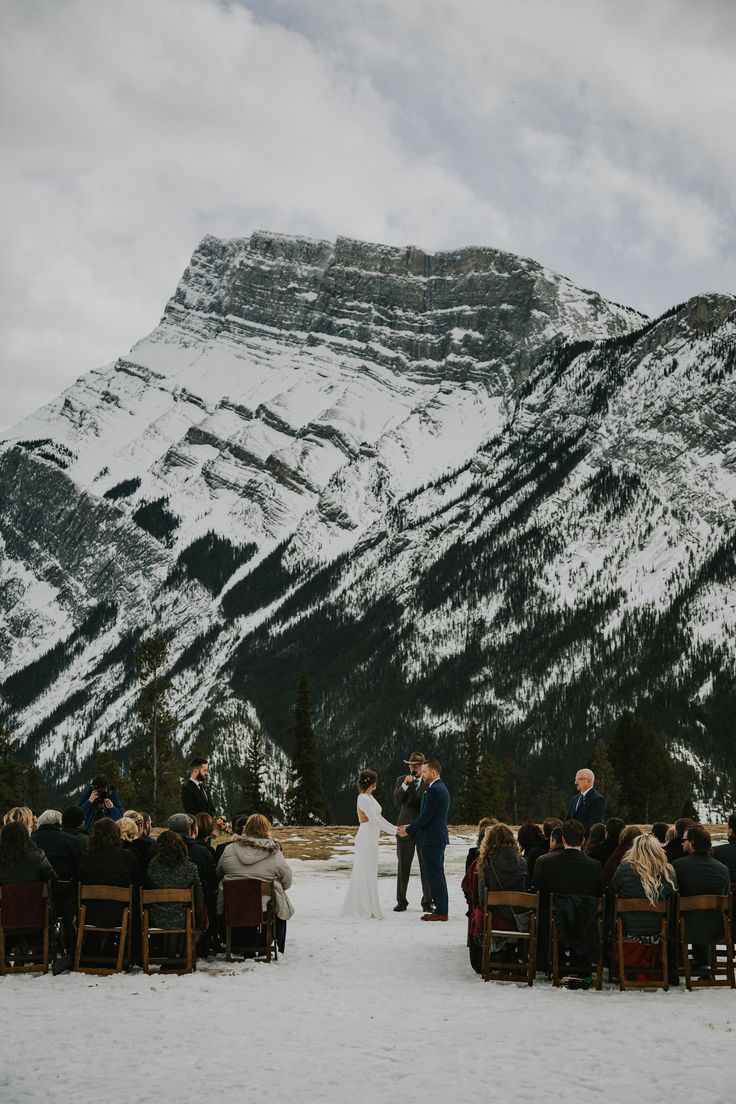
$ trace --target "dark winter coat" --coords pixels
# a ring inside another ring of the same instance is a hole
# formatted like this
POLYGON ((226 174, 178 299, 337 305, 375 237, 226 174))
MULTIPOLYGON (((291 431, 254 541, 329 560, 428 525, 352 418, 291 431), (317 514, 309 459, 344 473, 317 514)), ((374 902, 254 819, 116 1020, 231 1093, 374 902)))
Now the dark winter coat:
POLYGON ((603 895, 603 871, 600 863, 575 848, 566 848, 557 855, 552 855, 537 863, 535 870, 535 887, 542 894, 575 894, 598 897, 603 895))
POLYGON ((36 881, 53 882, 57 880, 56 872, 46 856, 42 851, 35 848, 28 851, 15 863, 11 866, 0 866, 0 885, 15 882, 31 882, 36 881))
POLYGON ((623 860, 624 857, 631 847, 631 841, 622 845, 618 845, 607 860, 603 868, 603 874, 606 887, 610 886, 616 871, 623 860))
POLYGON ((676 861, 684 856, 685 852, 684 853, 683 837, 676 837, 665 845, 664 849, 669 863, 672 864, 676 861))
POLYGON ((550 853, 550 848, 549 839, 543 844, 530 848, 526 857, 528 872, 528 880, 530 885, 533 885, 534 871, 535 866, 538 859, 550 853))
POLYGON ((66 835, 68 835, 77 840, 80 846, 82 854, 86 854, 89 850, 90 842, 89 835, 82 827, 76 828, 62 828, 62 832, 66 835))
MULTIPOLYGON (((487 861, 482 879, 479 875, 478 897, 479 901, 485 904, 485 890, 525 892, 527 887, 527 862, 517 849, 509 845, 501 848, 497 854, 487 861)), ((514 917, 511 909, 502 905, 497 911, 508 920, 513 921, 514 917)))
MULTIPOLYGON (((611 889, 619 898, 644 898, 645 894, 641 878, 630 862, 624 861, 618 866, 611 883, 611 889)), ((657 935, 660 929, 661 915, 645 913, 622 913, 624 938, 646 935, 657 935)), ((656 899, 660 900, 672 898, 677 890, 664 880, 656 899)), ((672 881, 677 885, 676 877, 671 873, 672 881)))
MULTIPOLYGON (((85 885, 107 885, 124 887, 131 886, 137 887, 141 881, 140 865, 130 850, 119 847, 91 849, 81 860, 79 871, 79 883, 85 885)), ((105 903, 90 902, 87 907, 87 922, 101 926, 114 926, 119 924, 123 906, 115 902, 105 903)), ((133 909, 137 908, 135 894, 133 909)))
POLYGON ((721 862, 728 867, 732 883, 736 883, 736 838, 732 838, 726 843, 715 847, 713 851, 713 856, 717 861, 721 862))
POLYGON ((589 857, 596 859, 605 869, 605 865, 616 849, 618 845, 616 838, 606 838, 587 853, 589 857))
MULTIPOLYGON (((187 859, 172 867, 155 860, 149 864, 145 880, 148 888, 157 889, 187 889, 193 885, 195 892, 195 906, 201 906, 204 901, 202 886, 196 866, 187 859)), ((182 928, 185 923, 186 905, 175 903, 151 904, 149 912, 151 926, 172 929, 182 928)))
MULTIPOLYGON (((674 862, 674 868, 682 898, 704 894, 729 895, 731 879, 728 867, 709 855, 699 855, 691 853, 674 862)), ((723 933, 720 914, 710 910, 706 910, 687 914, 685 928, 687 938, 690 943, 701 944, 708 944, 721 937, 723 933)))
POLYGON ((31 837, 34 843, 43 851, 54 869, 58 878, 63 881, 76 881, 82 856, 82 849, 78 839, 63 832, 59 826, 46 825, 36 830, 31 837))

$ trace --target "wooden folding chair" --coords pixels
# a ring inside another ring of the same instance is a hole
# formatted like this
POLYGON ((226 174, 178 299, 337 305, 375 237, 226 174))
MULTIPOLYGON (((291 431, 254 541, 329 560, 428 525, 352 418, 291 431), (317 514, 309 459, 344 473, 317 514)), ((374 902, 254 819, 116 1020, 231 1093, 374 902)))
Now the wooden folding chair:
MULTIPOLYGON (((555 906, 555 894, 552 894, 550 900, 550 936, 549 975, 555 987, 560 987, 562 983, 562 977, 560 969, 560 937, 557 913, 555 906)), ((595 966, 593 987, 597 990, 601 990, 603 982, 603 960, 604 944, 603 935, 605 912, 605 898, 596 898, 596 909, 593 921, 597 938, 597 958, 595 964, 590 964, 595 966)))
POLYGON ((615 902, 614 919, 614 930, 616 942, 616 955, 619 989, 624 990, 648 988, 661 988, 667 992, 669 988, 668 938, 668 913, 669 905, 666 899, 652 903, 646 898, 617 898, 615 902), (660 915, 658 938, 661 957, 661 968, 648 966, 635 966, 636 972, 645 975, 645 981, 635 981, 627 978, 624 957, 624 930, 623 913, 647 913, 660 915))
POLYGON ((140 891, 140 904, 142 943, 142 964, 144 972, 149 973, 151 965, 180 967, 170 972, 181 974, 194 972, 195 966, 193 926, 194 906, 194 888, 187 889, 145 889, 140 891), (185 905, 185 927, 172 929, 150 926, 150 906, 162 903, 176 903, 185 905), (183 937, 184 954, 152 955, 150 949, 150 937, 166 938, 183 937))
POLYGON ((734 974, 734 953, 731 922, 731 895, 698 895, 687 897, 680 897, 679 912, 679 931, 681 960, 687 991, 700 987, 726 987, 736 988, 736 980, 734 974), (705 980, 693 979, 691 962, 688 948, 690 943, 686 933, 687 923, 687 915, 699 911, 720 912, 722 920, 722 936, 710 943, 710 953, 712 978, 705 980))
POLYGON ((130 920, 132 912, 133 887, 123 887, 104 885, 79 885, 79 910, 78 929, 73 970, 77 972, 104 975, 122 971, 130 966, 130 920), (87 922, 87 902, 116 902, 122 905, 121 921, 119 925, 108 926, 94 925, 87 922), (113 954, 94 953, 84 950, 84 940, 87 935, 102 936, 117 936, 117 951, 113 954), (82 957, 86 962, 82 966, 82 957))
POLYGON ((52 917, 52 897, 49 885, 40 881, 11 883, 0 886, 0 975, 15 973, 48 972, 50 959, 50 936, 52 917), (20 949, 27 941, 25 937, 41 935, 40 951, 32 948, 25 950, 20 949))
POLYGON ((500 891, 486 890, 484 915, 482 961, 481 973, 483 980, 516 981, 525 980, 529 986, 533 986, 536 969, 537 928, 539 904, 539 894, 513 891, 500 891), (527 943, 527 956, 525 962, 504 962, 493 959, 492 943, 493 939, 527 943), (493 912, 502 906, 529 915, 529 931, 524 931, 503 929, 494 927, 493 920, 493 912))
POLYGON ((233 929, 243 927, 258 928, 264 940, 256 945, 239 945, 234 949, 241 954, 249 954, 270 963, 272 957, 278 960, 278 948, 276 940, 273 886, 271 882, 245 878, 223 880, 224 916, 226 935, 226 961, 233 962, 233 929), (263 898, 269 898, 265 906, 263 904, 263 898))

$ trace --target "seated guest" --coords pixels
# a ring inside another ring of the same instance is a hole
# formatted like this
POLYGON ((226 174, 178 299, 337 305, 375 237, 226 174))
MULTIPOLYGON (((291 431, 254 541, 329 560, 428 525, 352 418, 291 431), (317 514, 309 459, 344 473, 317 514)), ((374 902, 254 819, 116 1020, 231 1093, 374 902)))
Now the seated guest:
POLYGON ((146 824, 145 815, 135 810, 126 810, 123 817, 133 820, 137 827, 138 835, 132 842, 132 850, 145 870, 155 850, 155 841, 150 835, 150 817, 148 821, 149 830, 148 835, 145 830, 146 824))
POLYGON ((517 832, 517 839, 519 848, 521 853, 528 865, 528 861, 530 853, 540 848, 544 848, 548 841, 539 825, 538 824, 529 822, 520 826, 517 832))
POLYGON ((196 840, 197 826, 194 817, 186 813, 177 813, 167 819, 167 828, 179 834, 187 849, 189 859, 197 868, 209 917, 209 930, 198 942, 198 953, 205 955, 215 951, 218 945, 216 921, 217 905, 217 886, 218 882, 215 863, 209 849, 196 840))
POLYGON ((663 847, 665 843, 668 829, 668 824, 665 822, 656 822, 652 824, 651 835, 655 837, 663 847))
MULTIPOLYGON (((524 894, 526 890, 526 860, 520 850, 509 825, 498 824, 486 829, 478 856, 478 901, 486 901, 486 890, 514 890, 524 894)), ((499 914, 506 917, 515 928, 514 919, 511 910, 501 906, 499 914)))
POLYGON ((535 856, 536 848, 531 852, 529 862, 533 861, 533 865, 532 869, 534 873, 529 873, 529 880, 533 886, 535 882, 537 863, 543 864, 561 854, 564 849, 562 833, 562 824, 551 826, 549 833, 549 840, 547 849, 542 853, 535 856))
MULTIPOLYGON (((641 834, 633 840, 629 851, 616 870, 611 883, 611 890, 620 898, 645 898, 651 903, 673 897, 677 890, 677 882, 673 868, 668 862, 660 842, 652 835, 641 834)), ((638 912, 622 914, 624 941, 624 962, 626 966, 654 968, 660 964, 661 954, 659 935, 661 917, 657 914, 638 912)), ((646 981, 646 974, 638 974, 635 980, 646 981)))
MULTIPOLYGON (((90 836, 90 848, 88 853, 82 857, 79 869, 79 882, 83 885, 106 885, 124 887, 132 886, 137 887, 141 881, 140 865, 130 850, 122 849, 119 823, 104 817, 94 823, 90 836)), ((87 923, 103 926, 114 926, 120 923, 122 907, 118 902, 89 902, 87 909, 87 923)))
POLYGON ((82 854, 86 853, 89 849, 89 837, 83 826, 84 820, 84 812, 77 806, 71 806, 64 810, 62 815, 61 828, 64 833, 70 836, 78 841, 82 854))
POLYGON ((214 818, 206 812, 195 813, 196 833, 196 842, 208 849, 214 861, 215 857, 215 849, 211 846, 211 841, 214 830, 214 818))
MULTIPOLYGON (((166 830, 159 835, 157 851, 148 866, 146 877, 146 884, 149 889, 187 889, 194 886, 195 896, 195 910, 204 904, 204 896, 200 879, 196 866, 189 860, 186 846, 180 834, 166 830)), ((186 906, 175 902, 151 904, 149 912, 151 926, 172 929, 181 928, 185 925, 186 906)), ((194 926, 196 917, 191 919, 194 926)), ((169 953, 175 953, 173 947, 169 953)))
POLYGON ((619 834, 618 845, 606 862, 603 867, 604 882, 606 887, 610 886, 611 882, 616 871, 622 860, 629 850, 634 839, 642 834, 641 828, 637 825, 626 825, 619 834))
POLYGON ((476 845, 470 848, 467 853, 465 863, 465 870, 467 872, 472 862, 477 859, 480 847, 486 828, 498 823, 497 819, 492 817, 483 817, 478 824, 478 831, 476 845))
MULTIPOLYGON (((547 817, 542 824, 542 831, 543 839, 538 845, 531 847, 525 856, 528 868, 528 876, 529 880, 533 885, 533 874, 536 860, 549 853, 551 846, 551 840, 552 832, 556 829, 561 829, 562 821, 556 817, 547 817)), ((560 848, 562 847, 561 838, 561 833, 558 833, 558 844, 560 848)))
MULTIPOLYGON (((701 826, 691 823, 684 828, 683 843, 685 854, 673 864, 682 897, 702 895, 730 895, 731 878, 729 868, 711 855, 711 838, 709 832, 701 826)), ((692 944, 694 966, 702 981, 712 977, 709 962, 709 946, 723 937, 723 928, 720 913, 709 910, 685 913, 685 929, 687 941, 692 944)))
POLYGON ((152 826, 152 818, 150 814, 144 811, 139 811, 143 821, 142 832, 141 831, 142 836, 151 838, 152 826))
POLYGON ((535 870, 535 884, 547 909, 551 894, 561 906, 556 912, 563 951, 569 952, 569 967, 573 972, 588 975, 592 959, 592 938, 598 898, 603 894, 603 872, 600 862, 582 853, 585 834, 584 826, 576 820, 564 822, 562 829, 563 851, 558 857, 538 860, 535 870), (580 898, 592 899, 581 902, 580 898))
POLYGON ((574 820, 564 822, 561 831, 563 850, 555 859, 538 860, 535 884, 540 894, 576 894, 599 897, 603 894, 603 872, 600 862, 581 853, 585 835, 582 825, 574 820))
POLYGON ((140 836, 140 827, 134 818, 124 815, 117 823, 120 829, 121 837, 121 845, 124 850, 128 850, 134 855, 140 866, 143 875, 147 868, 152 853, 151 840, 140 836))
POLYGON ((56 872, 46 856, 33 841, 25 824, 20 819, 7 821, 0 832, 0 885, 19 882, 55 882, 57 878, 56 872))
POLYGON ((616 849, 618 845, 620 833, 626 827, 624 819, 616 817, 611 817, 605 823, 605 832, 604 839, 593 848, 586 852, 591 858, 597 859, 603 867, 607 861, 616 849))
POLYGON ((273 827, 266 817, 260 814, 253 814, 246 819, 238 818, 234 827, 236 833, 231 844, 223 851, 217 867, 219 883, 217 898, 217 911, 222 914, 224 907, 223 881, 245 877, 273 882, 277 942, 280 951, 284 951, 286 932, 286 920, 293 914, 286 892, 292 883, 292 870, 282 853, 280 843, 269 835, 273 827))
POLYGON ((82 849, 77 839, 61 830, 62 813, 55 810, 45 810, 38 819, 38 827, 31 837, 34 843, 43 851, 53 867, 58 878, 63 881, 76 881, 82 856, 82 849))
POLYGON ((669 862, 672 864, 685 854, 684 843, 684 834, 687 827, 695 822, 689 817, 682 817, 674 822, 675 835, 673 839, 665 845, 665 849, 669 862))
POLYGON ((20 822, 25 826, 30 836, 36 827, 36 819, 31 809, 27 807, 13 807, 5 815, 3 819, 3 824, 7 824, 13 822, 20 822))
POLYGON ((606 831, 606 826, 603 822, 599 822, 592 825, 584 847, 584 853, 590 856, 597 857, 591 854, 605 841, 606 831))
POLYGON ((727 830, 727 842, 716 847, 713 851, 713 857, 728 867, 732 883, 736 883, 736 814, 731 814, 728 819, 727 830))
POLYGON ((666 832, 665 837, 664 845, 666 850, 667 845, 675 839, 677 838, 677 833, 676 829, 673 825, 668 827, 666 832))

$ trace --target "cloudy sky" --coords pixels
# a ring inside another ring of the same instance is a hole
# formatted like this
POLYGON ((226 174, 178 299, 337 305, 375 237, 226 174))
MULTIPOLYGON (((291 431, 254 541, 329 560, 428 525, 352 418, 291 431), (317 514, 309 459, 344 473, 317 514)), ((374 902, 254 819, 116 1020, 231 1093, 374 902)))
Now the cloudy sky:
POLYGON ((437 249, 484 243, 528 255, 617 301, 654 314, 700 290, 736 291, 735 4, 728 0, 367 0, 0 0, 0 105, 2 111, 0 313, 0 429, 7 427, 86 371, 115 359, 155 325, 198 240, 206 233, 239 237, 261 228, 333 239, 336 235, 437 249))

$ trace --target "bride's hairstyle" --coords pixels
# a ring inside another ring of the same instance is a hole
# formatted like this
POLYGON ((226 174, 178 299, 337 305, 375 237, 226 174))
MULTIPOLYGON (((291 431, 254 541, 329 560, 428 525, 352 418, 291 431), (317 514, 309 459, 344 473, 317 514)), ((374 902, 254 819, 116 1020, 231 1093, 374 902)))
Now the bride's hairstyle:
POLYGON ((361 792, 366 792, 370 787, 378 782, 378 774, 374 771, 370 769, 365 769, 361 771, 358 780, 358 787, 361 792))

